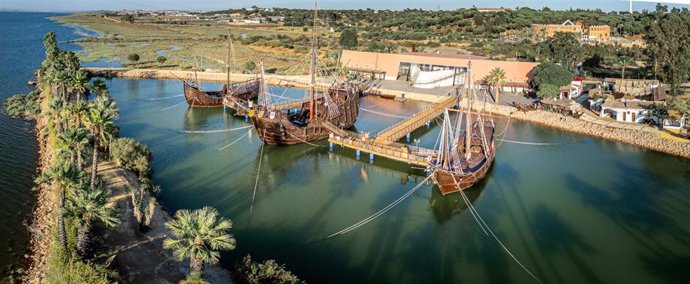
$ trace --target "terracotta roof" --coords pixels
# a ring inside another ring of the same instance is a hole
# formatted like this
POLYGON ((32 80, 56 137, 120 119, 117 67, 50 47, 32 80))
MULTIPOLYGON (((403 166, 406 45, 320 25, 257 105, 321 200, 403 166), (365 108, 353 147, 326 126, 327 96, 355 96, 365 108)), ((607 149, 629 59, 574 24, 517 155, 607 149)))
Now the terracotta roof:
POLYGON ((643 109, 648 106, 655 104, 664 104, 664 102, 645 101, 637 100, 626 100, 625 103, 624 103, 619 100, 611 99, 607 99, 603 105, 601 107, 616 108, 639 109, 643 109))
POLYGON ((434 53, 411 52, 410 52, 402 52, 404 53, 399 53, 404 55, 419 56, 429 57, 442 58, 464 59, 470 59, 485 60, 489 58, 485 56, 470 55, 456 54, 434 53))

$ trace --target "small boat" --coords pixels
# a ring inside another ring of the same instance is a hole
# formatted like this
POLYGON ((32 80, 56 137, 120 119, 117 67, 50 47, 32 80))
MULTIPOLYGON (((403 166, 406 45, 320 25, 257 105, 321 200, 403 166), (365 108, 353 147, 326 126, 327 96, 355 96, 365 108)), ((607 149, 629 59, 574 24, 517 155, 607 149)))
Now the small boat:
POLYGON ((447 110, 445 113, 439 141, 438 154, 431 159, 429 169, 433 180, 437 185, 443 195, 461 191, 470 188, 485 177, 495 158, 495 146, 494 135, 495 125, 490 116, 486 117, 480 114, 473 118, 471 108, 472 99, 474 92, 473 87, 468 87, 467 108, 458 111, 457 123, 453 126, 447 110), (464 135, 461 136, 463 120, 463 115, 465 124, 464 135))

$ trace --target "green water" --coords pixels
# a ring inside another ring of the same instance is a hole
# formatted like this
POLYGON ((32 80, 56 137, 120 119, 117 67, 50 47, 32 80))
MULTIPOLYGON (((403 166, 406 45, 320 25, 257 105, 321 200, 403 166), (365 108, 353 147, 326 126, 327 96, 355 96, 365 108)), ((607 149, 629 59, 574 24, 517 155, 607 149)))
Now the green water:
MULTIPOLYGON (((212 205, 234 221, 233 232, 238 242, 237 250, 222 254, 222 264, 228 267, 248 252, 258 259, 275 258, 308 282, 349 283, 535 283, 501 248, 494 239, 484 234, 459 195, 440 196, 432 185, 425 186, 389 212, 357 230, 328 240, 323 238, 363 219, 397 199, 425 177, 422 171, 377 156, 372 164, 366 154, 358 162, 353 151, 337 148, 330 153, 326 142, 317 143, 323 146, 263 147, 253 131, 230 147, 219 150, 247 133, 247 129, 217 133, 187 133, 183 131, 208 131, 239 128, 249 124, 219 109, 188 109, 182 102, 180 83, 171 81, 113 79, 108 84, 121 110, 121 135, 136 138, 149 145, 153 152, 154 180, 162 186, 161 200, 172 210, 212 205), (262 161, 253 209, 252 200, 259 159, 262 161)), ((516 121, 498 119, 498 133, 507 128, 506 140, 558 143, 552 146, 533 146, 505 143, 499 145, 495 164, 484 181, 466 192, 476 210, 514 255, 544 283, 688 283, 690 255, 690 161, 633 147, 516 121)), ((375 111, 402 116, 409 115, 423 108, 425 104, 410 102, 402 103, 374 98, 362 98, 363 111, 356 125, 358 131, 375 132, 401 119, 370 112, 375 111)), ((421 128, 411 138, 421 138, 421 146, 433 146, 439 129, 433 124, 431 129, 421 128)), ((283 95, 298 96, 303 91, 289 90, 283 95)))

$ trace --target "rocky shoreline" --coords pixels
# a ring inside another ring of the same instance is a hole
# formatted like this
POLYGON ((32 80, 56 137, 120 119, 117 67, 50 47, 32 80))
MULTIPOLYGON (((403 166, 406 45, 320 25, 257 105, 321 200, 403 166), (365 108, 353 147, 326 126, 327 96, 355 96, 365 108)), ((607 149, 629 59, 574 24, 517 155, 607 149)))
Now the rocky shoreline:
MULTIPOLYGON (((508 106, 491 106, 486 108, 493 114, 499 115, 525 121, 556 128, 567 131, 586 135, 612 141, 620 142, 644 148, 655 151, 690 159, 690 142, 686 143, 665 139, 656 134, 642 131, 633 130, 609 127, 585 121, 580 119, 542 110, 536 110, 525 112, 518 111, 516 108, 508 106)), ((484 105, 476 104, 472 108, 476 110, 481 109, 484 105)))
MULTIPOLYGON (((22 283, 44 283, 45 271, 49 251, 52 244, 51 230, 55 224, 54 211, 59 205, 58 196, 53 192, 48 184, 44 184, 35 186, 36 194, 36 202, 31 214, 31 221, 28 227, 30 237, 28 251, 25 257, 28 261, 28 268, 21 280, 22 283)), ((42 129, 46 127, 45 119, 39 115, 31 119, 35 120, 35 133, 39 149, 37 173, 42 173, 50 164, 52 151, 46 137, 43 137, 42 129)))

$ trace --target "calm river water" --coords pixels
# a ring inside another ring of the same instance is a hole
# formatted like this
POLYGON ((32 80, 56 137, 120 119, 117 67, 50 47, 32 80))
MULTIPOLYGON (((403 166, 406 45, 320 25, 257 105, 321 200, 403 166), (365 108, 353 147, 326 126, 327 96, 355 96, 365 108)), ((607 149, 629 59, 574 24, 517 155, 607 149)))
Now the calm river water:
MULTIPOLYGON (((235 118, 221 109, 188 109, 181 96, 181 83, 174 81, 112 79, 107 82, 121 110, 121 135, 135 138, 149 145, 153 152, 153 178, 162 188, 161 200, 171 210, 212 206, 234 221, 233 233, 238 242, 236 250, 223 254, 222 263, 229 267, 248 252, 256 259, 275 259, 309 282, 347 283, 535 283, 505 252, 492 237, 485 235, 458 194, 443 196, 431 185, 425 186, 387 213, 355 231, 329 239, 323 238, 365 218, 394 201, 424 178, 424 172, 377 156, 372 164, 365 155, 357 162, 354 152, 337 148, 331 153, 325 142, 290 147, 262 146, 252 129, 236 129, 249 125, 241 118, 235 118), (259 181, 253 206, 252 199, 260 159, 259 181)), ((544 283, 687 283, 690 279, 690 161, 633 147, 517 121, 498 119, 498 132, 506 131, 505 139, 512 141, 554 143, 549 146, 532 146, 506 142, 499 145, 495 164, 484 181, 466 192, 473 205, 493 231, 518 259, 544 283)), ((34 146, 26 124, 3 117, 3 154, 2 199, 9 200, 2 205, 2 234, 12 236, 12 243, 21 244, 26 235, 13 203, 25 212, 31 207, 30 179, 35 163, 34 146)), ((423 108, 425 104, 410 102, 401 103, 367 96, 360 101, 363 109, 356 125, 358 131, 375 132, 423 108)), ((422 146, 433 147, 439 128, 433 125, 413 133, 422 146)), ((274 93, 290 96, 301 96, 301 90, 274 89, 274 93)), ((31 67, 24 71, 7 70, 8 64, 1 64, 2 74, 30 73, 31 67)), ((63 29, 57 36, 62 39, 73 31, 63 29)), ((3 96, 20 90, 8 92, 3 81, 3 96)), ((3 62, 7 46, 2 44, 3 62)), ((41 33, 32 40, 40 43, 41 33)), ((218 85, 207 84, 208 90, 218 85)))

